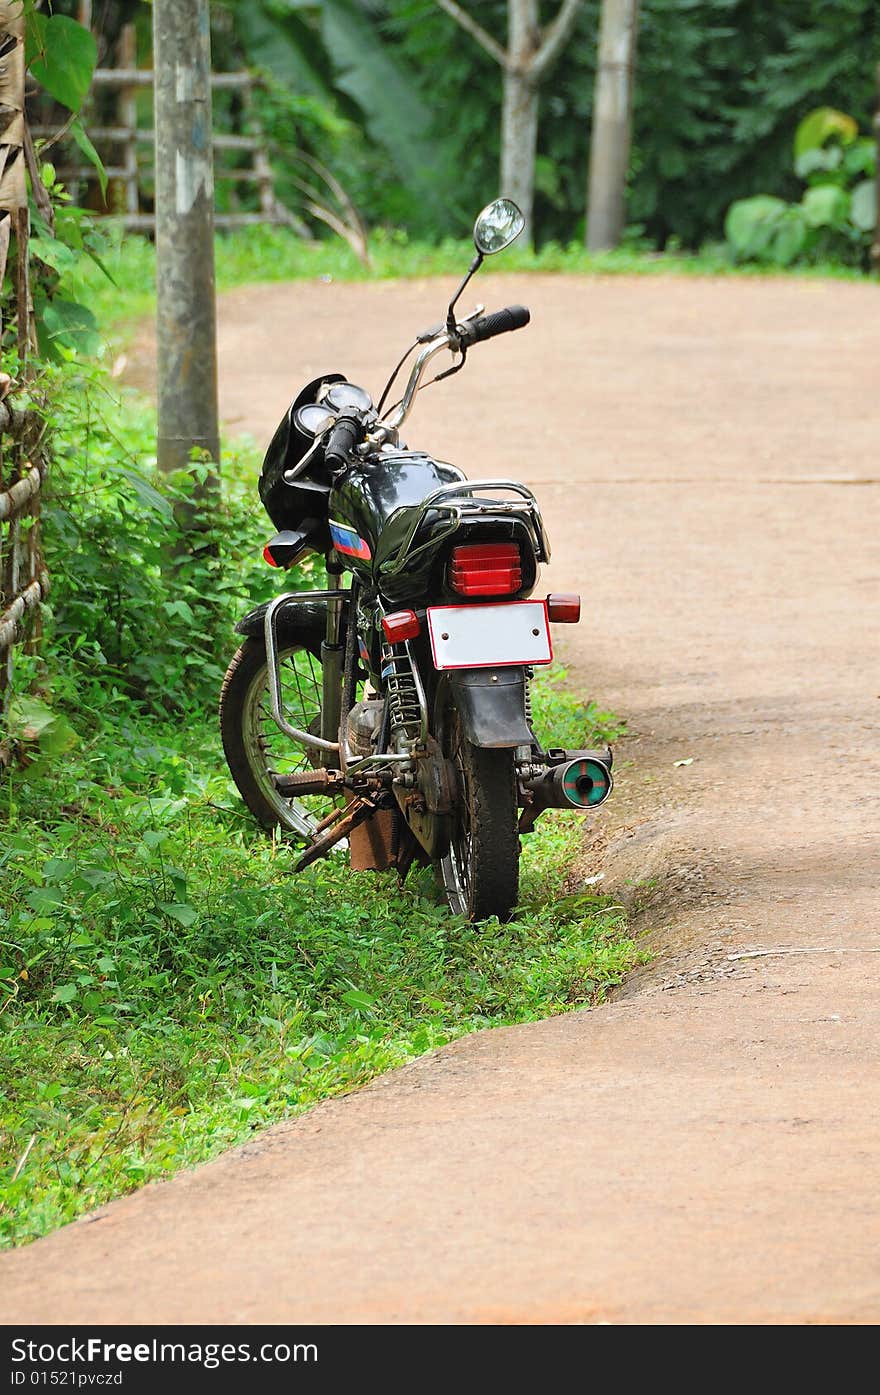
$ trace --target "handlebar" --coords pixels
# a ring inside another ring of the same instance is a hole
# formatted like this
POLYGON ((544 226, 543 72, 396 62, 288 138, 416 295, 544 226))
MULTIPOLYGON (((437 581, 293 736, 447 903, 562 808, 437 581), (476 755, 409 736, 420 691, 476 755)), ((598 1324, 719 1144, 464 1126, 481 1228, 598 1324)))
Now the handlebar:
POLYGON ((473 344, 525 326, 530 322, 530 314, 527 308, 522 306, 512 306, 485 316, 468 319, 456 326, 454 332, 444 328, 422 346, 411 372, 409 380, 400 403, 384 420, 385 426, 393 431, 399 429, 408 415, 428 363, 435 355, 445 349, 464 351, 473 344))
POLYGON ((474 344, 526 326, 530 320, 530 312, 525 306, 511 306, 464 323, 458 327, 458 338, 462 347, 467 348, 474 344))
POLYGON ((353 450, 365 437, 365 426, 359 414, 355 412, 346 412, 341 414, 330 432, 325 449, 325 460, 332 469, 341 469, 346 465, 353 450))

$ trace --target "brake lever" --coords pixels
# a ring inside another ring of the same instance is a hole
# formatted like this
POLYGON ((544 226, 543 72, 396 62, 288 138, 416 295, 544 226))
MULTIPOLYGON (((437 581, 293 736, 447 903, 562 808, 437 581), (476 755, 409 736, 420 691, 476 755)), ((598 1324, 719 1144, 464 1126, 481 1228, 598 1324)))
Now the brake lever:
MULTIPOLYGON (((417 336, 416 342, 421 344, 429 342, 443 332, 449 328, 446 321, 442 321, 423 332, 417 336)), ((485 307, 481 304, 476 307, 474 311, 464 319, 461 323, 466 323, 482 314, 485 307)), ((437 381, 440 379, 435 379, 431 381, 437 381)))
POLYGON ((285 470, 281 476, 286 483, 293 483, 305 469, 307 465, 316 454, 332 428, 332 424, 321 433, 315 437, 311 445, 297 464, 285 470))

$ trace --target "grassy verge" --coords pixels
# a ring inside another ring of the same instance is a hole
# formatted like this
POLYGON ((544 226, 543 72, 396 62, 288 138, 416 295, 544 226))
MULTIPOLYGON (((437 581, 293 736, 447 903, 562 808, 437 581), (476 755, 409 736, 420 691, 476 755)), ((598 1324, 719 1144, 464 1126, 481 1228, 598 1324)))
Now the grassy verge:
MULTIPOLYGON (((470 926, 442 909, 427 872, 400 888, 392 877, 352 873, 334 858, 291 880, 288 851, 253 830, 226 777, 213 725, 180 726, 137 716, 120 702, 59 762, 44 757, 5 778, 2 796, 8 823, 0 881, 4 925, 0 958, 0 1237, 9 1244, 28 1240, 145 1181, 202 1161, 262 1126, 364 1083, 378 1073, 478 1027, 526 1021, 596 1001, 640 958, 617 906, 569 883, 583 825, 576 815, 550 814, 525 844, 522 909, 513 924, 470 926)), ((560 687, 546 690, 539 705, 559 738, 574 741, 612 734, 605 719, 560 687)))
MULTIPOLYGON (((550 812, 525 842, 521 908, 513 924, 470 926, 443 909, 429 873, 414 874, 402 889, 392 877, 351 873, 337 856, 291 879, 289 851, 256 832, 227 776, 213 716, 233 618, 278 585, 258 560, 264 531, 250 485, 259 462, 245 445, 226 456, 222 500, 212 500, 201 550, 177 529, 177 503, 190 498, 191 478, 168 482, 155 472, 153 411, 135 398, 115 402, 105 371, 72 365, 44 388, 53 408, 54 466, 42 521, 53 585, 43 665, 32 670, 22 655, 10 717, 29 759, 0 780, 0 1189, 0 1245, 27 1241, 138 1185, 207 1159, 251 1133, 474 1029, 531 1020, 597 1001, 641 958, 618 907, 571 878, 581 847, 581 818, 550 812)), ((577 746, 614 736, 614 723, 558 683, 542 688, 536 713, 554 744, 577 746)), ((150 293, 152 250, 135 239, 115 253, 114 315, 124 314, 150 293)), ((223 283, 263 272, 277 231, 267 230, 246 261, 233 238, 220 244, 223 283)))
MULTIPOLYGON (((330 239, 311 244, 302 242, 290 230, 266 225, 216 237, 217 282, 220 291, 255 283, 324 278, 343 281, 434 276, 459 277, 474 253, 470 240, 447 239, 435 245, 409 241, 405 233, 376 231, 371 242, 371 267, 364 267, 341 239, 330 239)), ((548 244, 535 252, 515 245, 493 262, 493 269, 509 272, 573 273, 587 275, 685 275, 794 276, 863 280, 865 275, 854 268, 826 262, 784 270, 734 262, 725 246, 710 246, 697 253, 674 252, 662 253, 626 246, 607 253, 590 253, 581 245, 548 244)), ((155 254, 154 245, 142 237, 122 236, 112 229, 106 263, 116 284, 111 285, 96 266, 85 266, 78 290, 103 324, 131 322, 150 313, 154 304, 155 254)))

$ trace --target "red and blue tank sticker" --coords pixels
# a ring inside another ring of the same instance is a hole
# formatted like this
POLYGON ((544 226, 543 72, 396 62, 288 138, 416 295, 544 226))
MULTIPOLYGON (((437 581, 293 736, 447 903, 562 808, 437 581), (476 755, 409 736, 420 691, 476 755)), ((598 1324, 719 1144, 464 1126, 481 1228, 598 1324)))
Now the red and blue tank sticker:
POLYGON ((359 536, 354 530, 340 523, 329 520, 329 529, 334 546, 338 552, 363 560, 370 560, 372 556, 371 550, 367 541, 359 536))

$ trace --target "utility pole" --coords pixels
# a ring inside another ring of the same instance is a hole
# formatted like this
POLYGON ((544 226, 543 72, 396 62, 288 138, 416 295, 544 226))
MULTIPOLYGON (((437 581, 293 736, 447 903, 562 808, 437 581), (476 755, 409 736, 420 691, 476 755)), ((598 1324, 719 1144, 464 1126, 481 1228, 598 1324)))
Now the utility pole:
POLYGON ((624 225, 626 179, 630 152, 633 79, 637 38, 639 0, 603 0, 600 20, 598 60, 591 139, 586 241, 589 251, 611 249, 618 244, 624 225))
POLYGON ((194 448, 219 463, 214 252, 210 33, 208 0, 153 0, 155 117, 156 251, 158 354, 158 465, 164 472, 186 467, 194 448))

